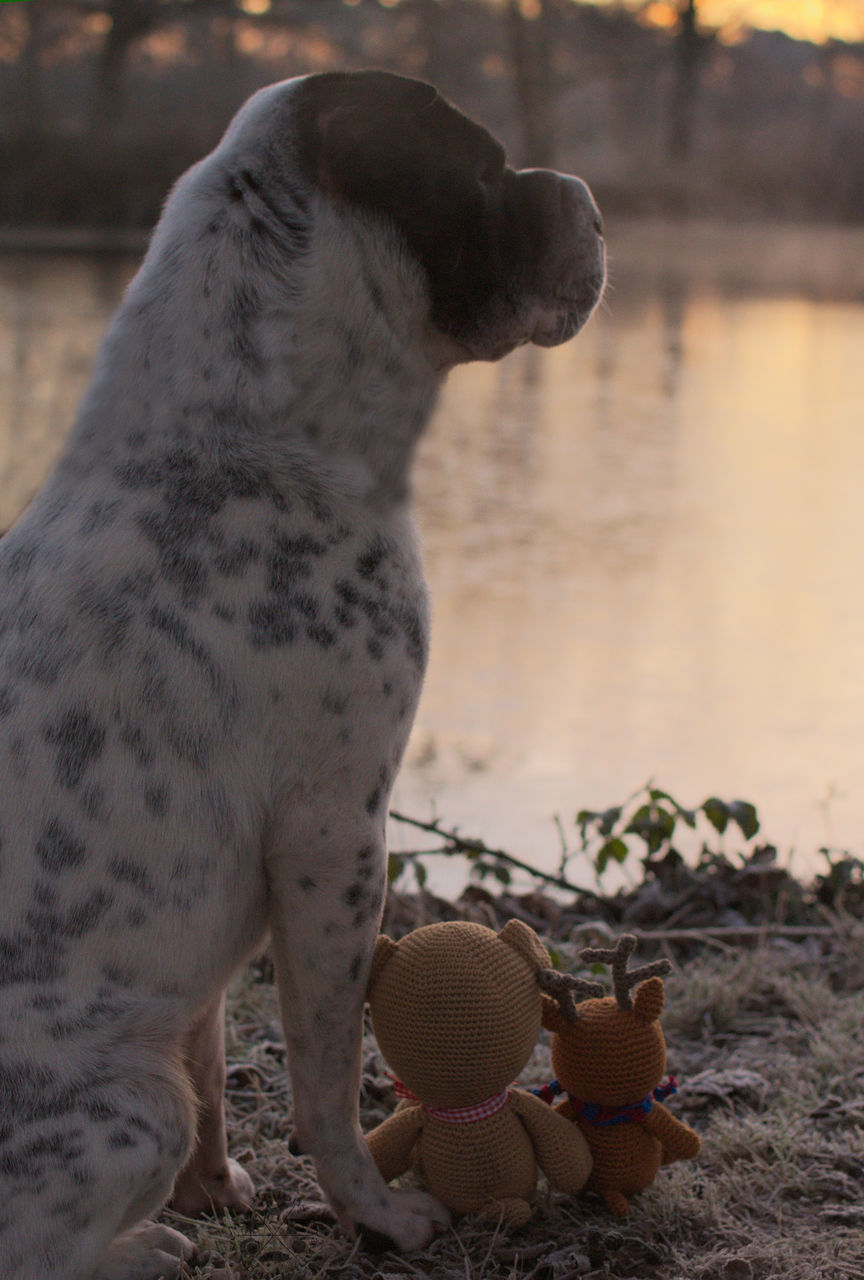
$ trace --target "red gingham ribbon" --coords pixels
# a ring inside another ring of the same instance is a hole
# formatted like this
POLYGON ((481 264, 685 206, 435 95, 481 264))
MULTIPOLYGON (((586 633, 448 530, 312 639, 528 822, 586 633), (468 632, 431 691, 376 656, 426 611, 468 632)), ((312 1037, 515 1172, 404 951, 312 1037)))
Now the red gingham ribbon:
MULTIPOLYGON (((508 1101, 510 1090, 505 1088, 500 1093, 478 1103, 456 1108, 437 1108, 424 1105, 424 1109, 430 1116, 448 1124, 468 1124, 492 1116, 502 1109, 508 1101)), ((421 1101, 399 1080, 390 1074, 397 1097, 415 1101, 421 1101)))

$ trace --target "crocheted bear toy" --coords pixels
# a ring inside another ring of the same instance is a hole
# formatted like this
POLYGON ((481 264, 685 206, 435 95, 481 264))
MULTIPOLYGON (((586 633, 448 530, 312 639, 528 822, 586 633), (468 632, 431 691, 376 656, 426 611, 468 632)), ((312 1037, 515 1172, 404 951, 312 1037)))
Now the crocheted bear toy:
POLYGON ((551 1044, 552 1065, 558 1079, 539 1093, 549 1101, 560 1091, 569 1095, 556 1109, 582 1130, 594 1159, 588 1187, 600 1193, 608 1208, 619 1217, 627 1215, 628 1197, 652 1184, 660 1165, 696 1156, 701 1145, 698 1135, 669 1112, 661 1100, 677 1089, 674 1079, 661 1083, 666 1067, 666 1046, 659 1020, 665 997, 662 977, 672 966, 664 959, 631 971, 626 967, 637 942, 632 935, 622 935, 613 950, 587 948, 580 953, 585 962, 611 964, 614 996, 582 1001, 568 1014, 552 1000, 544 1000, 543 1026, 554 1032, 551 1044))
POLYGON ((517 1227, 528 1221, 539 1166, 554 1185, 573 1194, 583 1187, 591 1167, 590 1151, 579 1129, 528 1092, 510 1087, 531 1056, 540 1030, 543 1004, 544 990, 567 1001, 568 978, 553 971, 547 950, 529 927, 514 918, 499 933, 476 923, 457 921, 423 926, 396 942, 383 934, 378 938, 368 992, 373 1028, 383 1056, 398 1075, 397 1092, 404 1099, 393 1114, 366 1136, 367 1144, 386 1181, 415 1168, 428 1189, 455 1213, 476 1213, 517 1227))

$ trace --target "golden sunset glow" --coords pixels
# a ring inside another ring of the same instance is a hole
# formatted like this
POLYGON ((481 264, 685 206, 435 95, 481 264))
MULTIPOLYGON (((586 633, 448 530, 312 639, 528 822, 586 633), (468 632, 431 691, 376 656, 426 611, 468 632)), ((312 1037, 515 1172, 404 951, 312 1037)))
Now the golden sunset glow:
MULTIPOLYGON (((853 42, 864 40, 864 4, 859 0, 698 0, 697 8, 700 23, 709 29, 732 32, 748 28, 781 31, 793 38, 822 43, 829 39, 853 42)), ((621 3, 640 12, 647 23, 661 28, 675 26, 680 6, 675 0, 655 0, 646 7, 643 0, 587 0, 591 3, 602 5, 621 3)))

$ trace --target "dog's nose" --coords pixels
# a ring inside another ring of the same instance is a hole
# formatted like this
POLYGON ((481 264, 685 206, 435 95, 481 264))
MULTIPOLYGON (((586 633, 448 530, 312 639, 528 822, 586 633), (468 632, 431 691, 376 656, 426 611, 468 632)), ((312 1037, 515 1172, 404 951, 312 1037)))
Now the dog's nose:
POLYGON ((537 318, 531 340, 540 345, 555 345, 568 339, 584 325, 601 296, 605 282, 605 252, 602 217, 588 185, 580 178, 544 169, 528 169, 514 174, 523 216, 534 246, 533 259, 535 266, 534 290, 537 301, 537 318))
POLYGON ((587 184, 581 178, 547 169, 525 169, 516 173, 524 192, 530 192, 530 197, 546 207, 550 212, 557 208, 563 215, 566 222, 570 222, 578 230, 585 231, 589 229, 599 236, 603 235, 603 222, 601 213, 587 184))

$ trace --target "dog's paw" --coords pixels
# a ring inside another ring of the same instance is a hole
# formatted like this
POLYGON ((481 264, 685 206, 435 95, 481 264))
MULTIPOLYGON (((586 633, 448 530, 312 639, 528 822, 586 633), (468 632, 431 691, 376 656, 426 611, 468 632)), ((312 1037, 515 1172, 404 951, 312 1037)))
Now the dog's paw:
POLYGON ((215 1174, 201 1173, 191 1164, 177 1178, 171 1203, 172 1208, 184 1216, 195 1217, 210 1212, 218 1213, 225 1209, 248 1210, 254 1199, 254 1185, 250 1176, 234 1159, 228 1159, 225 1166, 215 1174))
POLYGON ((197 1248, 181 1233, 165 1225, 148 1222, 116 1239, 93 1274, 93 1280, 178 1280, 183 1262, 197 1255, 197 1248))
POLYGON ((427 1193, 403 1190, 388 1190, 385 1198, 373 1212, 366 1212, 357 1224, 357 1231, 365 1248, 378 1253, 391 1249, 402 1252, 409 1252, 424 1248, 439 1231, 446 1229, 450 1221, 450 1215, 440 1202, 427 1193))

